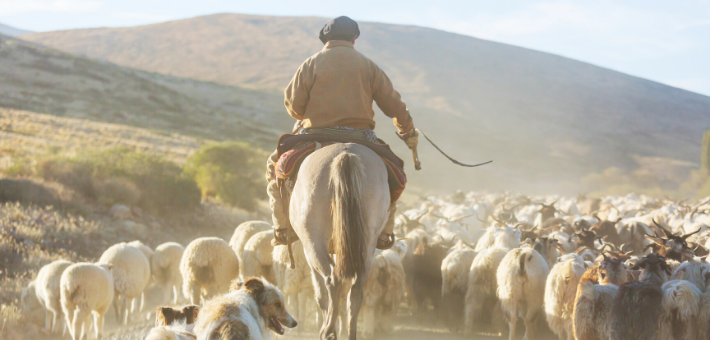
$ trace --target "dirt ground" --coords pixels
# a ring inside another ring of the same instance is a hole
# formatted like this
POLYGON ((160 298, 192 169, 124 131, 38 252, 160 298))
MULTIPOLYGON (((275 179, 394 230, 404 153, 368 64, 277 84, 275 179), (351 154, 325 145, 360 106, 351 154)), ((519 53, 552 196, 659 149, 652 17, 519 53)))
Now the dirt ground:
MULTIPOLYGON (((407 314, 405 310, 401 309, 399 315, 394 319, 395 325, 392 334, 375 334, 374 340, 426 340, 430 339, 443 340, 457 340, 462 339, 473 340, 504 339, 503 335, 479 334, 472 336, 466 336, 459 334, 453 334, 449 332, 441 325, 437 325, 435 321, 418 318, 407 314)), ((139 316, 135 316, 128 327, 117 327, 113 313, 109 312, 106 318, 105 333, 104 339, 113 340, 143 340, 154 323, 154 315, 153 311, 156 305, 156 301, 149 301, 145 312, 139 316)), ((312 323, 299 320, 299 329, 288 330, 285 336, 273 336, 273 339, 291 340, 312 339, 318 339, 318 333, 312 323)), ((541 329, 537 340, 555 340, 558 338, 546 330, 541 329)), ((521 340, 525 329, 519 329, 519 337, 521 340)), ((341 335, 340 339, 347 339, 341 335)))

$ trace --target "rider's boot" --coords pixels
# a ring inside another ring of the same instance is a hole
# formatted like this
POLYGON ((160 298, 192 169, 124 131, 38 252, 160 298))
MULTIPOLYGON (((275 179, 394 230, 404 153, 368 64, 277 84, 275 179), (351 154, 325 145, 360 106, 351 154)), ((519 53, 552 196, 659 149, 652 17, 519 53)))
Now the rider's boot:
POLYGON ((394 228, 395 222, 396 206, 396 202, 392 202, 389 209, 389 216, 386 224, 383 230, 379 236, 377 242, 377 249, 385 250, 390 248, 394 245, 395 241, 394 228))
POLYGON ((282 191, 278 184, 278 181, 274 179, 275 164, 278 160, 278 152, 274 151, 267 161, 266 179, 268 182, 267 189, 267 193, 269 197, 269 202, 272 213, 272 219, 274 231, 274 239, 272 242, 273 245, 285 245, 298 239, 291 227, 286 207, 286 201, 282 195, 282 191))
POLYGON ((289 218, 286 212, 285 205, 285 201, 276 180, 269 182, 267 188, 267 192, 269 196, 269 200, 272 211, 272 219, 274 231, 274 239, 272 242, 273 245, 286 245, 299 239, 291 227, 289 218))

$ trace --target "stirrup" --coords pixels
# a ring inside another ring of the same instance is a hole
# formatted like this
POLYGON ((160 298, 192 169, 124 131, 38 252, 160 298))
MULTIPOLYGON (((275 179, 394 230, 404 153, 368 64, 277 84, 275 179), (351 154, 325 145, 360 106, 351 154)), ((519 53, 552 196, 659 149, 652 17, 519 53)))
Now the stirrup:
POLYGON ((287 237, 288 229, 286 228, 282 228, 280 229, 273 229, 274 237, 272 241, 272 246, 281 245, 286 245, 288 244, 287 237))
POLYGON ((394 245, 395 241, 395 235, 393 234, 387 234, 388 240, 386 241, 383 240, 378 236, 376 249, 385 250, 389 249, 394 245))
POLYGON ((272 241, 272 246, 281 245, 288 245, 298 240, 298 237, 294 234, 288 235, 291 231, 287 228, 281 228, 279 229, 273 229, 274 237, 272 241))

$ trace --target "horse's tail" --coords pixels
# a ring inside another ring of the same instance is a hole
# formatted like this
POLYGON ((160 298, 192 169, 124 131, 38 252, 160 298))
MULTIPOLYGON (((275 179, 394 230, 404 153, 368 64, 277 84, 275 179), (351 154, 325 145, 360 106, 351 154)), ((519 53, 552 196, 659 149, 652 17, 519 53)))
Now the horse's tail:
POLYGON ((343 152, 335 157, 330 169, 330 184, 333 194, 331 206, 333 222, 332 249, 335 255, 334 276, 339 279, 348 279, 352 278, 363 269, 365 260, 364 255, 366 240, 365 233, 366 219, 362 193, 365 176, 365 170, 359 155, 343 152))

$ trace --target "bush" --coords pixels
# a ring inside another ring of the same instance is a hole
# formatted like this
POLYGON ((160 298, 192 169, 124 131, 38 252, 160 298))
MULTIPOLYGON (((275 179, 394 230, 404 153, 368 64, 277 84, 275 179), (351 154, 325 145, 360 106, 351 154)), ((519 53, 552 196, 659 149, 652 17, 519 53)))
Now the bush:
POLYGON ((41 158, 37 162, 35 171, 38 176, 46 180, 60 183, 72 189, 88 198, 95 198, 93 175, 93 165, 87 161, 59 155, 55 155, 41 158))
POLYGON ((87 151, 77 156, 51 155, 39 159, 36 163, 36 174, 46 180, 55 181, 105 205, 120 203, 140 206, 147 210, 160 213, 193 208, 200 204, 200 191, 193 179, 183 174, 182 168, 173 162, 154 154, 137 153, 125 148, 118 148, 98 151, 87 151))
POLYGON ((98 202, 104 205, 109 206, 119 203, 130 206, 138 204, 142 194, 141 190, 137 186, 133 181, 125 178, 110 178, 103 180, 97 182, 99 183, 94 183, 97 199, 98 202))
POLYGON ((204 145, 189 159, 185 167, 185 173, 190 175, 197 183, 204 197, 214 197, 223 202, 234 206, 250 210, 255 208, 258 199, 265 198, 265 182, 263 178, 263 166, 268 155, 262 150, 254 148, 247 143, 237 142, 224 142, 204 145))

